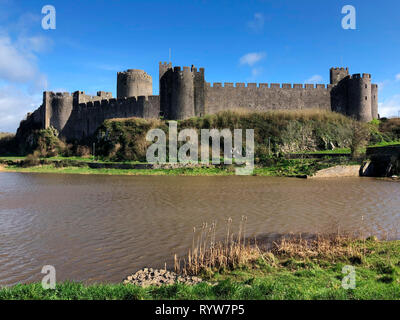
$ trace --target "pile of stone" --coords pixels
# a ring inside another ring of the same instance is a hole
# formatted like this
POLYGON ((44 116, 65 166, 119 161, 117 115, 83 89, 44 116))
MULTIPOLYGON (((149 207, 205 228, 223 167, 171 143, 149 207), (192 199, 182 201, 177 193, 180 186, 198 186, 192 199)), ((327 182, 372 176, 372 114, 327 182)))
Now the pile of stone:
POLYGON ((162 269, 143 268, 145 269, 140 270, 133 275, 128 276, 127 278, 123 280, 123 284, 132 284, 140 286, 145 287, 153 285, 154 286, 169 285, 174 284, 179 282, 184 284, 193 285, 202 282, 202 279, 194 276, 186 276, 182 275, 162 269))

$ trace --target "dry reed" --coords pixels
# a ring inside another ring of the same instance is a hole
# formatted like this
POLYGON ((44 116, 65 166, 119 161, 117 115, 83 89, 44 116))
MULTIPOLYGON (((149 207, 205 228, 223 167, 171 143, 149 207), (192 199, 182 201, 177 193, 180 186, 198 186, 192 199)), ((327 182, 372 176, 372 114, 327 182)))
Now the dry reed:
POLYGON ((282 238, 278 241, 273 243, 272 249, 270 250, 274 255, 282 257, 299 258, 315 258, 334 259, 339 257, 343 258, 356 257, 361 257, 363 251, 365 252, 365 246, 361 247, 357 245, 353 245, 353 241, 357 239, 349 235, 345 234, 332 233, 323 235, 319 234, 315 235, 310 238, 303 238, 301 234, 293 234, 282 238))
POLYGON ((192 247, 189 251, 187 257, 183 259, 183 265, 181 268, 181 261, 176 254, 174 260, 175 271, 190 275, 195 275, 205 270, 227 268, 232 268, 255 260, 260 257, 261 252, 256 244, 251 244, 250 241, 246 241, 246 230, 247 216, 242 216, 238 232, 236 236, 232 230, 232 219, 228 218, 226 226, 227 228, 226 235, 223 241, 216 241, 216 232, 217 224, 215 221, 210 225, 204 222, 198 233, 194 227, 193 234, 192 247))
POLYGON ((212 271, 217 271, 223 269, 233 269, 239 266, 250 266, 259 259, 268 260, 272 257, 280 259, 294 258, 299 259, 353 260, 361 262, 368 252, 364 236, 357 235, 344 232, 340 233, 339 228, 334 232, 330 233, 306 235, 300 233, 284 235, 275 241, 267 243, 258 242, 254 239, 251 240, 246 237, 247 216, 242 216, 239 227, 238 233, 234 234, 232 228, 232 220, 230 217, 226 223, 226 232, 225 236, 222 240, 216 241, 216 229, 217 225, 215 221, 210 225, 204 222, 199 230, 194 227, 193 234, 192 246, 185 257, 180 259, 175 255, 174 262, 175 272, 191 275, 197 275, 203 272, 212 271))

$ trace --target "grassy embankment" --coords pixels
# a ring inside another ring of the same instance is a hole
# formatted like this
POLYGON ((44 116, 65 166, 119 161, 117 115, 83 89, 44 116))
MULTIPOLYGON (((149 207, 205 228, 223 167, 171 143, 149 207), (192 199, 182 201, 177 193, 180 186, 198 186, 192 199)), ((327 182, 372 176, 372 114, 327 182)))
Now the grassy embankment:
POLYGON ((292 242, 280 243, 276 249, 269 252, 259 252, 249 251, 247 257, 233 267, 220 268, 216 271, 203 272, 203 278, 207 279, 209 283, 202 283, 192 286, 177 284, 168 286, 144 288, 132 285, 114 284, 104 284, 86 285, 74 282, 68 282, 57 284, 56 290, 44 290, 39 283, 20 285, 0 289, 0 299, 136 299, 140 300, 145 299, 400 299, 400 241, 391 241, 385 242, 337 239, 336 242, 319 241, 319 244, 307 249, 300 242, 292 242), (342 286, 342 280, 345 275, 341 271, 346 264, 355 266, 356 277, 355 288, 346 290, 342 286))
MULTIPOLYGON (((165 175, 204 176, 222 176, 235 175, 235 166, 229 166, 202 167, 184 168, 158 169, 119 169, 97 168, 91 168, 87 166, 80 167, 76 166, 70 166, 60 167, 53 164, 42 165, 27 167, 23 167, 19 165, 8 165, 1 168, 3 172, 47 173, 82 174, 120 175, 165 175)), ((312 159, 293 159, 289 160, 281 159, 272 163, 268 166, 255 166, 253 173, 254 176, 269 176, 292 177, 311 175, 318 170, 324 169, 335 165, 344 164, 357 164, 357 162, 352 162, 346 159, 324 159, 320 160, 312 159)), ((87 159, 82 162, 88 163, 87 159)), ((0 157, 0 160, 6 159, 0 157)))
MULTIPOLYGON (((317 110, 256 112, 237 110, 178 121, 178 129, 193 128, 198 131, 203 128, 207 129, 240 128, 253 128, 255 133, 255 165, 254 175, 275 176, 303 176, 312 174, 318 170, 337 165, 358 164, 349 160, 352 148, 357 143, 359 153, 365 153, 365 145, 360 144, 360 136, 369 131, 369 144, 377 146, 390 145, 399 141, 400 131, 397 119, 374 121, 360 130, 360 124, 340 114, 317 110), (286 160, 284 155, 290 153, 295 154, 326 156, 325 159, 298 159, 286 160), (338 158, 339 153, 348 157, 338 158)), ((106 120, 87 144, 83 146, 63 143, 56 138, 54 129, 42 130, 30 135, 27 141, 31 141, 32 145, 25 145, 22 149, 31 150, 32 154, 28 156, 31 163, 26 165, 8 163, 8 167, 1 169, 5 171, 88 174, 147 175, 234 175, 234 168, 230 166, 223 166, 196 168, 153 169, 135 168, 94 168, 89 164, 146 164, 146 148, 152 143, 145 141, 145 136, 149 129, 160 128, 165 131, 168 139, 168 122, 161 120, 150 120, 134 118, 106 120), (96 160, 91 157, 93 142, 96 147, 96 160), (47 161, 38 165, 38 161, 43 159, 47 161)), ((24 159, 17 157, 4 157, 0 160, 11 160, 16 162, 24 159)))
MULTIPOLYGON (((314 152, 323 153, 328 156, 333 153, 349 153, 353 131, 354 121, 340 114, 318 110, 251 112, 240 110, 236 110, 184 120, 178 122, 179 131, 185 128, 204 129, 218 129, 253 128, 255 133, 255 175, 278 176, 302 176, 311 174, 320 169, 339 164, 347 164, 347 159, 301 159, 285 160, 283 155, 289 153, 314 152)), ((147 147, 152 143, 145 141, 145 136, 149 129, 160 128, 165 131, 168 139, 168 125, 166 121, 131 118, 107 120, 98 130, 86 147, 72 146, 58 141, 53 130, 41 131, 30 137, 29 141, 33 141, 31 148, 36 158, 30 155, 33 165, 40 157, 45 157, 50 163, 28 167, 13 164, 2 170, 25 172, 56 172, 63 173, 136 175, 138 174, 173 175, 229 175, 234 174, 234 168, 230 166, 218 166, 210 168, 146 169, 137 168, 129 169, 120 169, 90 168, 90 166, 62 165, 57 165, 56 161, 73 160, 81 164, 94 162, 99 163, 145 163, 147 147), (90 157, 90 148, 94 142, 96 146, 97 161, 93 161, 90 157), (75 153, 80 150, 86 151, 86 157, 79 157, 75 153)), ((25 146, 21 149, 29 150, 29 146, 25 146)), ((10 160, 19 160, 15 158, 10 160)))

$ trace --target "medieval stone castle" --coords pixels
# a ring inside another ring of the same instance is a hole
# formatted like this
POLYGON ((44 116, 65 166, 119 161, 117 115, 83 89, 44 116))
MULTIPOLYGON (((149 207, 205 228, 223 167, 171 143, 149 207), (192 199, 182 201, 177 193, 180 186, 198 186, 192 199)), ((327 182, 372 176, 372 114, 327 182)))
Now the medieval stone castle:
POLYGON ((224 110, 243 108, 255 111, 261 111, 285 109, 321 109, 335 111, 355 118, 361 121, 370 121, 378 116, 378 88, 376 84, 371 84, 371 74, 359 74, 349 75, 348 68, 330 68, 330 84, 299 84, 253 83, 223 83, 206 83, 204 68, 186 67, 172 67, 171 63, 159 63, 159 95, 152 95, 152 77, 142 70, 131 69, 117 74, 117 98, 113 98, 111 93, 99 91, 96 96, 87 95, 83 92, 65 93, 44 92, 42 105, 34 112, 28 114, 27 119, 21 122, 20 130, 27 126, 38 128, 54 127, 67 140, 80 140, 93 134, 106 119, 135 117, 177 120, 214 113, 224 110))

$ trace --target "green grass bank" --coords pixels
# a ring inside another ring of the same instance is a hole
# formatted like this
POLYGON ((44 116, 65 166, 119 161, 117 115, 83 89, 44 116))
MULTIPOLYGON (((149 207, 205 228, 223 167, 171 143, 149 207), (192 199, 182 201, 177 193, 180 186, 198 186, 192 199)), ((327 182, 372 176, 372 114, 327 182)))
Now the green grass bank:
POLYGON ((178 284, 168 286, 144 288, 128 284, 100 284, 86 285, 75 282, 58 283, 55 290, 44 290, 39 283, 0 288, 0 299, 24 299, 73 300, 77 299, 92 300, 108 300, 181 299, 230 299, 303 300, 326 299, 330 300, 377 299, 400 299, 400 241, 371 241, 345 241, 340 244, 340 248, 325 250, 314 250, 314 254, 288 247, 280 253, 262 253, 255 259, 228 269, 209 272, 202 275, 209 283, 201 283, 193 286, 178 284), (343 289, 342 280, 345 275, 341 271, 345 265, 351 265, 355 267, 355 289, 343 289))
MULTIPOLYGON (((123 175, 164 175, 205 176, 218 176, 235 175, 235 165, 227 165, 203 167, 160 168, 141 168, 149 165, 145 163, 131 162, 116 163, 118 162, 90 161, 89 159, 75 160, 73 165, 71 165, 70 159, 46 159, 46 164, 21 164, 20 161, 25 161, 25 159, 6 158, 2 157, 0 160, 4 165, 0 166, 0 171, 9 172, 42 173, 79 174, 123 175), (111 164, 117 168, 98 168, 97 166, 105 165, 111 164), (126 169, 122 169, 128 164, 133 168, 126 169), (118 168, 119 164, 123 168, 118 168)), ((338 165, 358 164, 358 161, 351 161, 346 158, 334 158, 326 157, 322 159, 270 159, 269 165, 256 165, 251 175, 258 176, 285 177, 303 177, 313 175, 316 171, 338 165)))
MULTIPOLYGON (((178 121, 178 131, 190 128, 195 130, 200 134, 201 129, 254 129, 255 155, 255 164, 259 169, 257 174, 290 176, 291 175, 304 175, 320 167, 320 162, 304 163, 284 163, 283 158, 295 159, 299 157, 287 157, 291 154, 316 158, 345 156, 355 158, 362 158, 367 145, 383 146, 400 142, 400 122, 396 119, 375 120, 368 124, 360 123, 338 113, 312 109, 292 111, 253 112, 238 109, 238 110, 220 112, 215 114, 178 121)), ((58 131, 52 128, 27 132, 17 138, 7 134, 0 138, 0 156, 6 156, 17 161, 17 155, 29 158, 33 165, 44 158, 50 161, 41 168, 29 169, 36 172, 67 171, 77 173, 126 174, 139 174, 141 171, 120 171, 101 168, 95 173, 90 163, 119 163, 129 164, 146 162, 146 152, 152 143, 146 140, 146 133, 151 129, 162 129, 166 135, 166 152, 168 157, 169 129, 168 121, 161 119, 128 118, 106 120, 92 137, 88 137, 83 141, 63 141, 58 138, 58 131), (73 164, 58 166, 56 161, 79 161, 79 166, 73 164), (81 163, 87 163, 87 169, 81 163)), ((165 174, 197 174, 201 172, 211 174, 230 174, 230 169, 218 167, 217 169, 186 170, 167 170, 165 174)), ((224 138, 219 141, 222 151, 224 148, 224 138)), ((17 165, 12 170, 30 171, 25 168, 20 170, 17 165)), ((326 168, 326 164, 322 164, 322 168, 326 168)), ((157 170, 153 174, 161 174, 157 170)), ((210 138, 209 145, 213 143, 210 138)))

